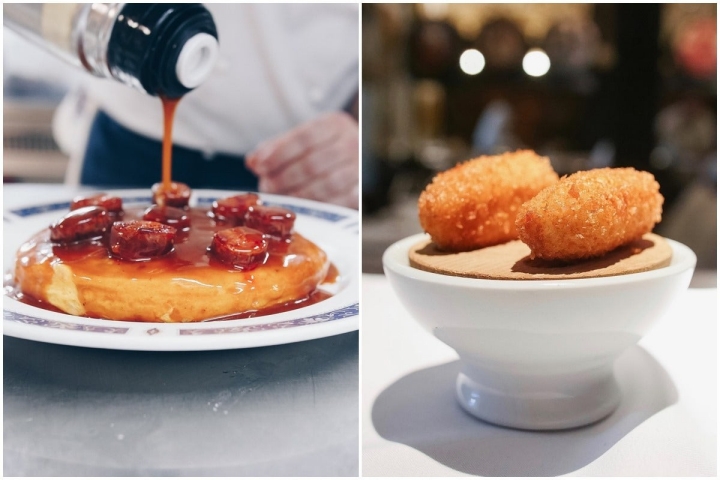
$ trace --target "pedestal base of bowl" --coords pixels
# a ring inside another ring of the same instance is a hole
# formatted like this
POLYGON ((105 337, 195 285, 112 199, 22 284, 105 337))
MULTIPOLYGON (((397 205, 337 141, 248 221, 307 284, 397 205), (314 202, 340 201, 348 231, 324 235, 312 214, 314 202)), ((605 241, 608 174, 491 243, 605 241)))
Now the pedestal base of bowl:
POLYGON ((611 414, 620 403, 620 391, 610 367, 578 372, 558 373, 548 375, 536 374, 500 373, 464 365, 456 381, 456 393, 461 406, 470 414, 487 422, 512 428, 532 430, 550 430, 574 428, 593 423, 611 414))

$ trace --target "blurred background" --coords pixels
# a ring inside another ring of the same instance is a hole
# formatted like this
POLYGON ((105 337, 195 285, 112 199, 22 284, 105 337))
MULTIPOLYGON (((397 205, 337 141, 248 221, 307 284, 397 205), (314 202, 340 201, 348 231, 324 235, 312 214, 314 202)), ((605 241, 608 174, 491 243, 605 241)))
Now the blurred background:
POLYGON ((363 272, 382 273, 381 255, 385 248, 400 238, 422 231, 417 219, 417 196, 436 173, 475 156, 529 148, 549 157, 556 171, 562 175, 591 168, 629 166, 654 173, 665 199, 663 219, 654 232, 689 245, 698 255, 698 268, 692 286, 716 286, 717 254, 717 107, 716 4, 363 4, 362 17, 362 112, 363 272))
POLYGON ((3 28, 3 179, 4 183, 24 181, 43 182, 63 182, 70 154, 62 152, 53 137, 53 116, 65 95, 81 85, 88 74, 67 64, 24 39, 8 28, 3 28))

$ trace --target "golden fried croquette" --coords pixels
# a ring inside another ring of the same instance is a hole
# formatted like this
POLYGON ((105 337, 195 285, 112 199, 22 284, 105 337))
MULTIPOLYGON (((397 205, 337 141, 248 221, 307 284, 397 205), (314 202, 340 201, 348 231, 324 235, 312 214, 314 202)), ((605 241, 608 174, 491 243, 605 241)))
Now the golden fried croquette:
POLYGON ((419 219, 422 227, 431 237, 434 243, 443 250, 462 251, 493 245, 518 238, 515 222, 516 213, 521 205, 546 187, 558 181, 558 176, 552 168, 548 158, 539 156, 529 149, 495 156, 484 156, 465 162, 437 175, 421 194, 418 201, 419 219))
POLYGON ((521 240, 531 248, 531 256, 543 259, 569 261, 599 256, 641 237, 652 230, 655 224, 661 220, 663 198, 659 191, 659 185, 652 174, 629 168, 605 168, 580 172, 564 177, 557 183, 545 189, 522 206, 517 214, 516 223, 521 240))

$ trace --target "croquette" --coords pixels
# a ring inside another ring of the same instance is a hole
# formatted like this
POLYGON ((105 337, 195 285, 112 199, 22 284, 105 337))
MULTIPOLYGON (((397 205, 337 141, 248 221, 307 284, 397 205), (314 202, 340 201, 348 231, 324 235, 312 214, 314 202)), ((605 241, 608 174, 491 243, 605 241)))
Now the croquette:
POLYGON ((548 158, 539 156, 531 150, 522 150, 495 156, 482 156, 458 165, 437 175, 421 194, 418 203, 420 224, 439 248, 448 251, 465 251, 501 243, 518 238, 515 220, 519 207, 546 187, 558 181, 558 176, 554 171, 548 158))
POLYGON ((558 182, 546 188, 521 206, 515 218, 520 239, 531 249, 531 257, 549 260, 570 261, 600 256, 649 232, 661 220, 663 197, 659 192, 659 185, 652 174, 630 168, 605 168, 579 172, 565 177, 558 182))

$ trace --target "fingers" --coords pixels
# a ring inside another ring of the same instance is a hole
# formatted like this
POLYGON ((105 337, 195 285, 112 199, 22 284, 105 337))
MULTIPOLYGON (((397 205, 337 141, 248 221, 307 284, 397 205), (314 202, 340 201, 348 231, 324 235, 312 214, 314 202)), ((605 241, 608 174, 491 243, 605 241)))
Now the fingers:
POLYGON ((279 188, 274 184, 266 179, 260 179, 259 189, 263 192, 293 196, 326 202, 345 205, 349 203, 354 204, 353 208, 357 208, 357 196, 358 174, 357 167, 350 164, 344 166, 326 171, 322 176, 316 177, 311 181, 292 189, 279 188), (354 188, 355 194, 351 194, 354 188))
POLYGON ((262 143, 255 151, 247 155, 246 164, 255 174, 261 177, 272 174, 287 167, 294 161, 310 152, 332 143, 346 131, 353 128, 357 131, 357 123, 347 114, 340 112, 333 112, 322 116, 310 122, 304 124, 280 136, 262 143))
POLYGON ((332 113, 319 118, 265 143, 247 157, 247 165, 260 177, 259 189, 264 192, 295 196, 343 205, 353 208, 358 208, 359 156, 358 152, 359 140, 358 124, 348 115, 343 113, 332 113))
MULTIPOLYGON (((347 171, 346 167, 358 170, 358 141, 357 132, 346 132, 332 143, 308 152, 287 165, 284 169, 278 170, 264 177, 266 188, 288 192, 294 192, 304 185, 311 184, 319 177, 325 176, 330 170, 340 170, 347 171)), ((357 174, 352 176, 357 180, 357 174)))

